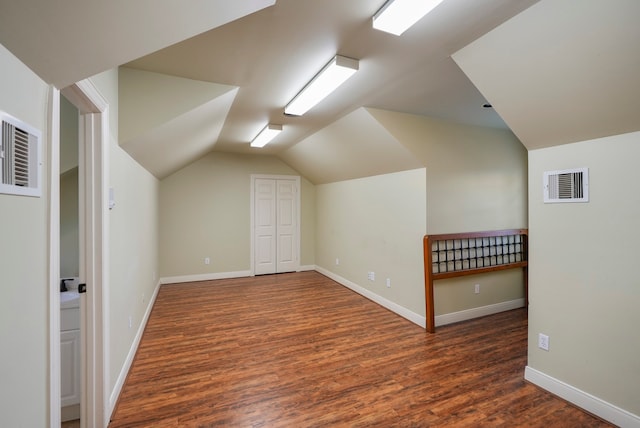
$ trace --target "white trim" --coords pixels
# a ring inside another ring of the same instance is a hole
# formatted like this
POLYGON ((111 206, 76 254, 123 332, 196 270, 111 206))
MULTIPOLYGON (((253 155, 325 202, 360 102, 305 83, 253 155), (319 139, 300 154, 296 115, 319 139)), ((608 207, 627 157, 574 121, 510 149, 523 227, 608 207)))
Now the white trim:
POLYGON ((287 180, 296 180, 297 225, 296 236, 297 254, 297 272, 300 268, 301 247, 300 243, 301 239, 301 177, 298 175, 278 175, 256 174, 251 174, 250 177, 250 277, 255 275, 254 255, 255 235, 254 231, 255 225, 255 203, 254 199, 255 195, 255 179, 262 179, 287 180))
POLYGON ((109 106, 106 100, 91 81, 88 78, 63 89, 62 93, 70 102, 76 106, 81 113, 101 113, 107 110, 109 106))
MULTIPOLYGON (((86 421, 86 426, 102 427, 107 426, 110 416, 108 412, 109 337, 108 276, 108 242, 107 189, 109 126, 109 111, 108 104, 106 109, 99 113, 81 111, 80 122, 81 129, 80 138, 80 145, 83 156, 80 167, 81 182, 84 187, 84 226, 86 247, 80 252, 85 255, 83 264, 85 268, 84 279, 87 285, 86 304, 80 307, 86 307, 83 333, 85 356, 83 360, 86 378, 83 384, 85 388, 81 405, 81 418, 86 421)), ((85 82, 82 87, 92 86, 91 82, 85 82)), ((95 90, 92 95, 100 95, 95 90)))
POLYGON ((298 272, 307 271, 312 271, 316 270, 316 266, 314 265, 302 265, 301 267, 300 265, 298 272))
POLYGON ((180 283, 193 282, 214 280, 223 279, 239 278, 252 276, 251 271, 238 271, 236 272, 224 272, 216 273, 200 274, 179 276, 167 277, 163 277, 159 280, 161 284, 167 284, 180 283))
POLYGON ((48 267, 49 287, 49 367, 49 425, 53 428, 59 428, 61 424, 61 395, 60 390, 61 386, 60 359, 60 294, 59 290, 60 276, 60 222, 59 218, 60 208, 59 171, 60 164, 59 159, 60 93, 55 87, 50 86, 48 104, 48 123, 46 141, 40 141, 43 148, 46 142, 48 157, 47 161, 48 167, 48 194, 49 246, 48 250, 49 256, 48 267))
POLYGON ((316 266, 316 271, 324 275, 346 287, 393 312, 414 323, 426 329, 426 318, 400 305, 374 293, 373 292, 354 283, 321 267, 316 266))
POLYGON ((439 315, 435 317, 435 325, 440 326, 468 320, 494 314, 523 307, 525 306, 525 298, 520 298, 514 300, 502 302, 485 306, 439 315))
MULTIPOLYGON (((81 297, 82 386, 81 399, 81 425, 99 428, 107 426, 110 418, 108 396, 109 351, 108 252, 108 219, 106 207, 109 142, 109 104, 88 78, 63 89, 64 96, 76 106, 80 113, 79 152, 81 183, 79 204, 84 213, 80 217, 80 235, 87 234, 86 238, 81 238, 81 245, 86 245, 86 251, 81 250, 81 278, 87 285, 87 293, 81 297)), ((58 356, 51 354, 52 370, 59 372, 59 351, 58 356), (57 366, 52 366, 57 357, 57 366)), ((52 310, 50 316, 51 324, 59 323, 59 310, 52 310)), ((51 391, 59 396, 60 382, 59 375, 52 375, 52 379, 58 377, 57 385, 51 385, 51 391)), ((53 199, 59 199, 59 188, 57 193, 49 195, 53 199)), ((52 250, 59 258, 59 247, 52 250)), ((59 232, 55 239, 59 241, 59 232)), ((57 122, 59 127, 59 112, 57 122)))
POLYGON ((529 366, 525 366, 525 371, 524 378, 533 384, 556 395, 561 398, 597 416, 618 426, 632 428, 630 427, 640 428, 640 417, 590 394, 552 377, 529 366))
MULTIPOLYGON (((412 311, 373 292, 350 281, 321 267, 316 266, 315 270, 324 275, 354 291, 410 321, 426 329, 426 318, 412 311)), ((526 306, 524 298, 514 300, 461 311, 447 314, 440 315, 435 317, 435 325, 439 326, 467 320, 497 313, 526 306)))
POLYGON ((121 392, 137 351, 150 315, 156 300, 160 287, 161 283, 158 282, 150 299, 141 323, 140 324, 130 349, 110 396, 109 403, 109 414, 111 414, 115 408, 118 398, 121 392))

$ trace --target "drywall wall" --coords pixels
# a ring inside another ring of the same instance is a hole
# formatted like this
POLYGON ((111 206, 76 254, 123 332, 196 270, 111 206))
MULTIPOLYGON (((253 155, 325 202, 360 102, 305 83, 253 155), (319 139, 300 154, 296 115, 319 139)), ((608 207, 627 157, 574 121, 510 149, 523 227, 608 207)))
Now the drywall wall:
POLYGON ((79 113, 77 108, 63 96, 60 96, 60 220, 60 278, 79 277, 79 208, 78 159, 79 149, 78 145, 79 127, 79 113))
MULTIPOLYGON (((160 181, 160 264, 162 278, 170 277, 250 271, 250 174, 300 175, 276 157, 231 154, 213 152, 160 181), (204 257, 209 257, 212 262, 208 265, 204 264, 204 257)), ((314 264, 314 227, 313 206, 315 198, 314 186, 302 177, 301 182, 301 265, 314 264)))
MULTIPOLYGON (((509 130, 463 125, 427 117, 374 109, 367 110, 402 144, 422 162, 427 171, 427 210, 426 215, 427 233, 432 234, 523 228, 527 227, 527 151, 509 130)), ((519 270, 501 272, 436 281, 434 293, 436 315, 448 314, 508 302, 514 302, 524 298, 524 287, 522 275, 519 270), (474 294, 474 283, 481 283, 481 294, 474 294)))
POLYGON ((637 160, 640 156, 640 132, 631 133, 529 152, 529 195, 530 241, 529 366, 549 376, 636 415, 640 415, 640 347, 637 328, 640 323, 640 284, 637 271, 640 234, 637 223, 640 216, 640 195, 637 184, 640 180, 637 160), (589 203, 543 204, 543 172, 576 167, 589 167, 589 203), (538 332, 550 336, 550 351, 540 350, 537 345, 538 332))
POLYGON ((108 186, 114 189, 116 206, 108 213, 109 231, 109 280, 107 293, 108 299, 108 343, 109 361, 108 386, 109 398, 114 399, 114 391, 123 376, 136 336, 159 280, 157 263, 158 257, 158 208, 159 182, 149 173, 129 156, 118 144, 118 70, 109 70, 90 79, 109 104, 110 134, 108 155, 109 159, 108 186))
POLYGON ((80 258, 79 249, 79 209, 78 200, 79 196, 78 191, 78 168, 75 167, 60 175, 60 278, 67 278, 79 277, 79 262, 80 258))
MULTIPOLYGON (((0 427, 42 427, 48 425, 49 391, 48 387, 49 341, 49 315, 47 213, 48 200, 47 183, 48 172, 47 163, 43 161, 43 196, 39 198, 25 197, 0 194, 0 233, 2 244, 0 248, 0 286, 2 293, 0 300, 0 378, 3 385, 0 389, 0 427)), ((4 78, 0 80, 0 109, 42 131, 43 139, 43 159, 47 159, 47 142, 45 138, 47 126, 46 111, 48 96, 48 86, 0 44, 0 67, 4 78)))
POLYGON ((78 109, 62 95, 60 97, 60 174, 63 174, 71 169, 78 167, 78 146, 79 124, 78 109))
POLYGON ((422 246, 422 238, 426 231, 426 169, 412 170, 327 184, 317 185, 316 265, 415 313, 424 316, 424 290, 422 246), (375 272, 375 280, 368 280, 368 272, 375 272), (391 282, 391 287, 386 286, 387 277, 391 282))
POLYGON ((137 333, 159 280, 158 267, 159 221, 159 182, 116 144, 112 143, 110 150, 110 185, 114 190, 116 204, 109 214, 110 228, 110 321, 109 325, 111 333, 110 360, 112 367, 110 372, 111 388, 116 385, 128 356, 137 333))

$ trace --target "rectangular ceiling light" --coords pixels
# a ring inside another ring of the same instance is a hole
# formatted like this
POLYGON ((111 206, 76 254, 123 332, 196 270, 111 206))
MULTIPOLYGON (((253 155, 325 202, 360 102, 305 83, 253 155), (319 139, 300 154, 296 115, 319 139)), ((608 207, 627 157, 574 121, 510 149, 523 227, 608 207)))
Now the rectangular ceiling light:
POLYGON ((442 0, 390 0, 373 16, 373 28, 399 36, 442 2, 442 0))
POLYGON ((285 108, 285 113, 292 115, 301 116, 336 89, 357 71, 359 67, 359 62, 358 60, 337 55, 305 86, 302 90, 285 108))
POLYGON ((265 146, 267 144, 276 136, 282 131, 282 125, 269 124, 263 128, 260 132, 254 139, 251 143, 251 147, 256 147, 260 148, 265 146))

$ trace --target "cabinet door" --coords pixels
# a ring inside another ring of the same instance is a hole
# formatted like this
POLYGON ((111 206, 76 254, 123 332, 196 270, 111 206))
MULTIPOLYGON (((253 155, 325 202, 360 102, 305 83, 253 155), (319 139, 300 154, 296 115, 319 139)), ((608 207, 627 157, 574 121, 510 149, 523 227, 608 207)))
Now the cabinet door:
POLYGON ((61 404, 63 407, 80 403, 80 330, 61 331, 61 404))

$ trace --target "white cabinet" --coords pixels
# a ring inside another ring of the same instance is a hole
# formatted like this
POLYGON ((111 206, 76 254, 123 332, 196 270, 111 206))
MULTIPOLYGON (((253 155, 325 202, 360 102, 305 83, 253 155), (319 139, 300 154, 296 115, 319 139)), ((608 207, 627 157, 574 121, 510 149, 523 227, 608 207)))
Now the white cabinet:
POLYGON ((79 308, 61 309, 61 342, 60 346, 61 354, 61 403, 62 407, 78 404, 80 403, 80 340, 79 317, 79 308))

